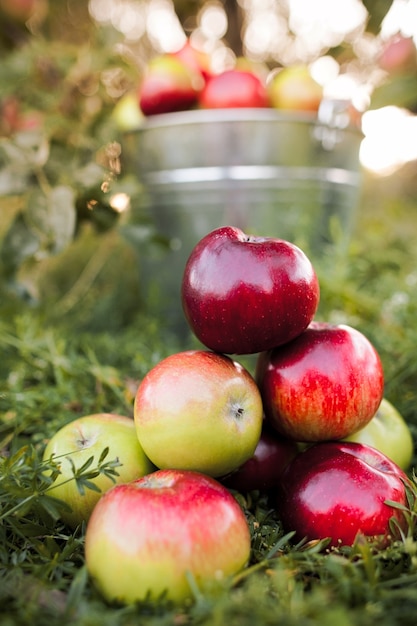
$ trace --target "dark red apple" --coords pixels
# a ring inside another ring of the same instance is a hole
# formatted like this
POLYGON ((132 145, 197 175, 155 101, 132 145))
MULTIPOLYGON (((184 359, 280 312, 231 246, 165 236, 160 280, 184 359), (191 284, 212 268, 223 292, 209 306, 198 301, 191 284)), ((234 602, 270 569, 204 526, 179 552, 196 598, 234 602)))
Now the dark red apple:
POLYGON ((202 86, 202 77, 191 69, 172 54, 164 54, 151 59, 139 88, 139 106, 145 116, 190 109, 196 103, 198 93, 202 86))
POLYGON ((235 69, 231 69, 212 76, 206 83, 199 96, 199 107, 207 109, 232 108, 263 108, 269 106, 269 101, 268 92, 265 85, 259 77, 252 72, 235 69))
POLYGON ((296 443, 280 436, 265 425, 253 456, 247 461, 236 471, 222 479, 221 482, 227 487, 244 493, 245 492, 257 490, 261 492, 266 493, 277 486, 284 470, 290 461, 298 454, 299 450, 296 443))
POLYGON ((181 289, 183 309, 190 326, 196 336, 204 345, 217 352, 241 354, 249 354, 266 350, 289 341, 304 331, 315 315, 319 300, 319 283, 313 265, 301 249, 289 242, 273 238, 249 236, 236 227, 226 226, 214 230, 201 239, 193 249, 185 266, 181 289))
POLYGON ((276 506, 286 531, 295 531, 297 540, 305 539, 310 540, 331 538, 330 546, 352 545, 359 533, 368 538, 378 538, 383 546, 390 541, 390 518, 395 518, 403 531, 407 529, 406 519, 401 511, 386 502, 390 501, 407 506, 406 485, 409 481, 406 475, 399 467, 380 452, 369 446, 357 443, 325 442, 310 447, 295 457, 283 472, 279 488, 276 494, 276 506))
POLYGON ((264 403, 265 419, 282 435, 299 442, 313 442, 342 439, 364 427, 374 416, 383 398, 384 386, 383 367, 377 351, 368 339, 358 330, 346 325, 335 325, 313 321, 302 334, 287 344, 262 353, 258 357, 255 376, 264 403))

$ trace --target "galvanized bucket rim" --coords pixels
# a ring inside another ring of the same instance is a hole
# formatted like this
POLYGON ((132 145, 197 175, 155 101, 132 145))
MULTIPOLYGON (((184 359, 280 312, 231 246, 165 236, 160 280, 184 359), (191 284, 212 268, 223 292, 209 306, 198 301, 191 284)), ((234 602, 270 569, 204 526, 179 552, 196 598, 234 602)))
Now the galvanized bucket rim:
POLYGON ((361 129, 356 126, 351 125, 341 128, 327 123, 319 119, 318 115, 313 112, 292 112, 278 111, 272 108, 229 108, 227 109, 196 109, 155 115, 144 118, 142 124, 136 129, 131 130, 128 134, 135 133, 142 133, 148 130, 169 127, 197 124, 257 122, 294 123, 303 124, 320 127, 336 128, 341 131, 355 134, 359 136, 363 136, 361 129))

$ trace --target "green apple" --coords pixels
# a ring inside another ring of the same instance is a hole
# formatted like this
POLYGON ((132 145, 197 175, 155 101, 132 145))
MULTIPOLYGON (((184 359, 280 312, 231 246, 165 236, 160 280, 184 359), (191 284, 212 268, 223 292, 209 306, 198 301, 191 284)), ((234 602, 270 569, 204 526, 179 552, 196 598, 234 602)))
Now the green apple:
POLYGON ((412 460, 414 447, 411 432, 405 420, 396 408, 384 397, 375 415, 365 427, 355 433, 344 439, 344 441, 350 441, 372 446, 384 454, 404 470, 409 468, 412 460))
POLYGON ((263 419, 263 408, 259 390, 251 374, 240 364, 223 354, 202 350, 190 350, 170 355, 161 361, 147 373, 137 389, 134 406, 134 416, 139 440, 146 454, 158 468, 194 470, 215 477, 223 476, 236 469, 253 456, 260 437, 263 419))
POLYGON ((123 132, 137 129, 141 124, 144 118, 138 104, 137 94, 134 92, 128 92, 118 101, 113 110, 112 117, 115 122, 118 129, 123 132))
POLYGON ((94 507, 102 494, 115 484, 128 482, 153 472, 155 468, 144 453, 136 435, 135 425, 132 418, 111 413, 98 413, 79 418, 63 426, 48 442, 43 455, 44 460, 52 459, 60 464, 60 474, 47 492, 52 496, 65 502, 72 510, 62 513, 62 518, 69 526, 74 527, 88 520, 94 507), (79 469, 93 456, 92 469, 96 467, 104 448, 110 449, 105 460, 111 461, 117 459, 121 465, 116 468, 117 475, 112 478, 102 473, 90 480, 100 490, 87 489, 81 494, 73 477, 73 464, 79 469))

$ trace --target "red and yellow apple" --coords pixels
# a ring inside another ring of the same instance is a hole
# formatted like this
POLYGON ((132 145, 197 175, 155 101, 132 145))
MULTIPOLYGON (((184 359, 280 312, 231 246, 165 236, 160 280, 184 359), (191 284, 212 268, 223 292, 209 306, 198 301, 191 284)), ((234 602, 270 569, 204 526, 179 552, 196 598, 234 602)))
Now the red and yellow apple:
POLYGON ((384 391, 384 377, 381 359, 373 345, 363 333, 347 325, 334 325, 329 323, 313 321, 305 331, 289 343, 259 354, 255 374, 264 404, 265 418, 281 435, 299 442, 313 442, 342 439, 363 428, 374 416, 381 402, 384 391))
POLYGON ((267 84, 270 102, 272 107, 281 110, 300 112, 317 112, 320 106, 323 95, 323 89, 321 85, 316 82, 310 73, 308 66, 304 65, 295 65, 286 67, 274 72, 270 77, 267 84))
POLYGON ((60 428, 50 440, 44 451, 43 460, 51 459, 59 464, 60 474, 48 490, 48 494, 66 503, 71 510, 62 512, 62 518, 69 526, 74 527, 87 520, 102 494, 116 483, 127 482, 145 475, 155 470, 155 468, 144 453, 137 438, 133 418, 116 414, 98 413, 78 418, 60 428), (117 475, 111 478, 102 473, 89 479, 96 489, 87 489, 81 494, 74 479, 73 466, 80 469, 92 456, 94 460, 92 468, 96 466, 105 447, 109 449, 106 461, 118 460, 120 464, 116 469, 117 475))
POLYGON ((134 402, 134 416, 138 438, 145 453, 159 469, 183 469, 199 471, 215 477, 222 476, 236 469, 253 455, 260 437, 263 418, 262 403, 258 388, 251 374, 240 364, 225 355, 203 350, 190 350, 170 355, 161 361, 148 372, 139 385, 134 402))
POLYGON ((388 503, 393 502, 403 507, 407 506, 406 485, 410 483, 408 477, 397 465, 376 449, 362 444, 350 442, 322 442, 309 447, 294 458, 283 472, 280 485, 275 495, 275 503, 286 532, 295 531, 295 540, 313 540, 330 538, 330 546, 352 545, 359 535, 376 540, 382 545, 386 545, 392 537, 390 519, 394 518, 403 532, 407 533, 407 523, 402 511, 388 503))
POLYGON ((166 53, 153 58, 148 64, 139 88, 138 96, 140 109, 145 116, 186 110, 190 108, 196 103, 198 94, 202 87, 204 82, 200 74, 193 71, 178 58, 172 54, 166 53))
POLYGON ((206 81, 213 73, 211 63, 211 56, 193 45, 190 39, 187 39, 184 45, 178 50, 173 53, 174 56, 179 59, 194 72, 198 72, 206 81))
POLYGON ((168 469, 157 471, 150 475, 127 484, 115 486, 104 495, 96 506, 87 526, 85 538, 85 557, 88 572, 105 599, 130 604, 147 599, 157 600, 163 593, 169 601, 180 603, 193 598, 190 582, 190 576, 201 591, 213 590, 227 578, 239 572, 248 562, 251 548, 249 528, 244 513, 231 493, 217 481, 205 475, 194 472, 168 469))
POLYGON ((292 243, 278 239, 248 235, 238 228, 226 226, 214 230, 201 239, 192 250, 185 267, 181 288, 182 303, 186 318, 194 334, 206 347, 219 352, 231 354, 252 354, 266 350, 287 342, 299 335, 311 322, 317 309, 319 300, 319 284, 313 265, 304 252, 292 243))

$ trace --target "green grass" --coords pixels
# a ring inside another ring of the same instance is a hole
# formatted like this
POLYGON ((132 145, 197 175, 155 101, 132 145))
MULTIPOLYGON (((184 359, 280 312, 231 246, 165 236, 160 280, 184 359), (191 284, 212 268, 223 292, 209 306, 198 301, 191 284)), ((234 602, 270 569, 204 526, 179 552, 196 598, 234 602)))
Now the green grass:
MULTIPOLYGON (((53 309, 1 302, 0 352, 0 625, 63 626, 72 622, 84 626, 246 625, 333 626, 415 624, 417 612, 417 537, 414 511, 410 512, 409 535, 383 550, 359 541, 354 547, 328 551, 323 543, 295 544, 285 536, 278 517, 262 494, 236 495, 247 515, 252 537, 252 553, 250 566, 213 596, 195 590, 194 603, 176 608, 162 601, 130 607, 107 606, 97 594, 85 572, 83 547, 84 527, 71 532, 59 519, 60 505, 47 495, 50 481, 41 457, 46 441, 61 425, 81 415, 102 411, 132 414, 133 397, 139 381, 158 360, 183 347, 175 336, 166 332, 162 322, 130 310, 125 293, 122 312, 107 328, 104 321, 120 296, 120 279, 128 288, 135 283, 113 264, 108 272, 97 273, 83 299, 65 315, 55 316, 53 309), (104 282, 106 302, 99 301, 104 282)), ((417 214, 414 204, 387 198, 382 205, 383 190, 367 195, 347 257, 342 254, 316 261, 322 291, 319 318, 354 324, 372 340, 381 355, 385 371, 387 396, 405 416, 417 441, 417 326, 417 214)), ((109 470, 106 458, 100 467, 88 467, 75 478, 82 486, 94 472, 109 470)), ((59 259, 46 276, 53 291, 52 276, 60 272, 59 259)))

